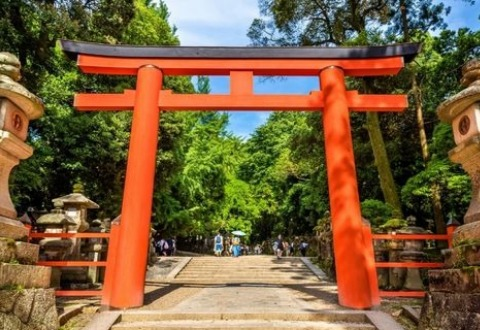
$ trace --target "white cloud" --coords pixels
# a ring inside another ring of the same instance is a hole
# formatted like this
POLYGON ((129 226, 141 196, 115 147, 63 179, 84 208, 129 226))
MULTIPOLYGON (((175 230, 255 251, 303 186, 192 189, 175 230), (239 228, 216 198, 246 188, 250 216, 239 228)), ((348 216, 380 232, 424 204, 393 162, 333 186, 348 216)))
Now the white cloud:
MULTIPOLYGON (((163 0, 170 12, 169 22, 177 27, 177 32, 182 46, 247 46, 250 42, 246 34, 253 19, 259 17, 258 0, 163 0)), ((262 81, 255 79, 255 92, 260 93, 297 93, 302 94, 307 93, 311 90, 318 90, 318 78, 309 78, 305 79, 282 79, 262 81)), ((479 27, 478 15, 480 6, 477 2, 473 7, 460 0, 447 0, 446 4, 452 6, 452 12, 446 19, 450 27, 455 29, 462 26, 467 26, 474 30, 479 27)), ((236 134, 243 137, 248 137, 258 126, 263 125, 271 112, 250 112, 246 113, 231 113, 229 128, 236 134)), ((229 93, 228 77, 211 77, 211 83, 212 93, 229 93)))
POLYGON ((259 16, 257 0, 164 0, 171 14, 169 21, 178 28, 177 33, 183 46, 246 46, 249 42, 246 34, 253 19, 259 16))

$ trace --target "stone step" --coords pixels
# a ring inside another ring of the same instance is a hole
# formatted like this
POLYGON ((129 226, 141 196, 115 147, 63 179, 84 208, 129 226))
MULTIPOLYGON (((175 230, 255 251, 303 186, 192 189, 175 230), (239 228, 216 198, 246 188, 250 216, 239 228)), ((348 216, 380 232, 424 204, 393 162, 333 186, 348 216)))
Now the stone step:
POLYGON ((207 280, 234 280, 238 281, 243 280, 272 280, 279 279, 277 280, 305 281, 305 280, 318 282, 319 280, 314 276, 301 276, 297 275, 293 276, 254 276, 244 275, 240 276, 236 275, 226 276, 208 276, 208 274, 192 274, 188 275, 179 275, 174 279, 190 280, 188 279, 207 280))
POLYGON ((275 270, 276 271, 283 271, 290 270, 301 271, 305 271, 310 270, 306 267, 301 267, 297 265, 278 266, 260 265, 257 267, 250 267, 246 265, 228 265, 223 263, 219 263, 215 265, 214 264, 210 265, 188 264, 188 268, 193 269, 202 269, 214 271, 232 269, 236 269, 246 271, 261 271, 266 272, 275 270))
POLYGON ((194 260, 198 262, 211 262, 215 261, 216 262, 220 261, 224 262, 241 263, 256 263, 256 262, 260 263, 266 261, 273 263, 302 263, 301 258, 293 257, 285 257, 278 259, 273 256, 242 256, 237 258, 227 257, 194 257, 194 260))
POLYGON ((187 267, 179 273, 191 273, 200 272, 212 274, 230 274, 235 271, 241 274, 257 274, 262 275, 277 274, 281 275, 304 274, 312 274, 311 270, 290 268, 280 269, 275 269, 263 270, 257 269, 257 270, 238 268, 232 268, 224 267, 220 270, 217 268, 191 267, 187 267))
POLYGON ((239 258, 198 257, 191 259, 189 263, 177 274, 174 279, 169 280, 170 283, 179 283, 190 284, 194 283, 215 284, 252 283, 281 284, 303 284, 318 283, 319 279, 304 263, 301 258, 287 258, 277 259, 271 256, 243 256, 239 258))
POLYGON ((213 329, 218 329, 261 330, 267 329, 272 330, 298 329, 321 330, 373 330, 377 329, 373 325, 364 323, 336 323, 321 321, 283 321, 261 320, 215 320, 185 321, 179 320, 177 321, 149 321, 125 323, 120 323, 114 326, 110 329, 127 330, 154 330, 159 329, 168 330, 213 329))
POLYGON ((232 271, 237 271, 236 276, 245 275, 249 275, 249 276, 253 275, 278 276, 284 275, 285 276, 291 276, 299 274, 308 274, 312 275, 313 273, 311 271, 290 269, 286 270, 277 270, 263 271, 259 270, 255 271, 251 270, 235 269, 228 269, 222 268, 222 271, 211 269, 201 269, 203 268, 192 269, 191 267, 187 267, 187 268, 183 270, 178 274, 192 274, 200 272, 211 275, 219 276, 223 276, 232 275, 232 271))
POLYGON ((277 278, 278 279, 292 280, 313 279, 318 279, 313 275, 303 275, 299 274, 289 275, 277 275, 241 274, 242 275, 235 274, 227 275, 229 274, 223 275, 218 275, 202 273, 190 273, 188 274, 180 274, 175 278, 195 278, 202 279, 200 278, 207 279, 247 279, 247 280, 252 278, 273 279, 277 278))
POLYGON ((190 279, 184 280, 180 279, 176 280, 165 281, 168 283, 175 284, 194 285, 192 284, 211 285, 227 285, 250 284, 254 284, 277 285, 315 285, 319 283, 314 281, 282 280, 275 279, 269 280, 264 280, 260 279, 256 280, 241 280, 241 281, 233 279, 234 280, 196 280, 190 279))
POLYGON ((169 321, 188 320, 192 321, 211 320, 211 321, 218 320, 246 320, 279 321, 314 321, 356 323, 368 323, 368 318, 365 313, 346 310, 324 310, 316 312, 287 313, 283 312, 266 312, 248 313, 244 312, 234 313, 227 312, 213 313, 206 313, 202 312, 196 313, 176 313, 160 311, 151 311, 147 310, 141 311, 130 310, 122 313, 121 320, 123 322, 158 321, 169 321))
POLYGON ((288 264, 302 263, 302 258, 284 258, 278 259, 274 257, 251 257, 245 256, 247 257, 231 258, 227 257, 223 258, 218 258, 198 257, 194 257, 195 262, 201 262, 205 263, 212 262, 217 262, 222 261, 220 262, 237 263, 244 263, 257 264, 267 262, 273 264, 285 264, 290 263, 288 264))

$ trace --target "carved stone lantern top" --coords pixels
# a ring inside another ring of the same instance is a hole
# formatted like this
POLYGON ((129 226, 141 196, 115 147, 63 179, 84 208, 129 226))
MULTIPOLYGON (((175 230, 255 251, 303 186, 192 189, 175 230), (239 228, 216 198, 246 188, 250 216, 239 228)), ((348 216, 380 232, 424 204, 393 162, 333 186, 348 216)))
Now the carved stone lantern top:
POLYGON ((38 226, 45 227, 51 227, 62 228, 70 226, 75 226, 76 222, 68 216, 61 211, 63 210, 55 209, 50 213, 48 213, 43 215, 38 218, 36 222, 38 226))
POLYGON ((475 59, 468 62, 463 66, 462 71, 463 76, 461 80, 461 85, 467 88, 453 96, 439 105, 437 109, 437 114, 439 119, 447 123, 450 123, 464 111, 474 104, 480 101, 480 59, 475 59))
POLYGON ((40 98, 31 93, 24 87, 17 82, 21 78, 20 71, 21 66, 19 60, 12 54, 5 52, 0 52, 0 96, 9 100, 17 106, 26 116, 29 120, 36 119, 42 116, 44 111, 44 105, 40 98))
POLYGON ((75 206, 79 208, 94 209, 98 209, 99 205, 94 202, 86 197, 82 194, 78 193, 73 193, 68 195, 53 199, 52 202, 55 203, 59 203, 65 207, 70 206, 75 206))

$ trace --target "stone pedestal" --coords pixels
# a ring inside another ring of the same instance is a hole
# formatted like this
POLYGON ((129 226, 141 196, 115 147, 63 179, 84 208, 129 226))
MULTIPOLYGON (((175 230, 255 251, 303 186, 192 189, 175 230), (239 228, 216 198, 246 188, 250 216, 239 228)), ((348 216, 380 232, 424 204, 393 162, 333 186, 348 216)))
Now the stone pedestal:
POLYGON ((464 225, 457 228, 453 234, 453 248, 445 252, 447 264, 454 269, 432 270, 428 274, 430 286, 423 305, 419 329, 450 329, 479 330, 480 320, 480 204, 480 60, 473 60, 466 64, 462 70, 463 74, 462 83, 467 88, 441 104, 436 111, 441 120, 452 124, 455 141, 457 146, 449 152, 449 156, 452 161, 460 164, 472 179, 472 199, 468 210, 464 217, 464 225))
MULTIPOLYGON (((388 251, 385 246, 385 241, 376 241, 375 239, 374 244, 375 262, 388 262, 388 251)), ((377 276, 378 284, 379 288, 384 289, 388 289, 389 285, 389 269, 387 268, 377 268, 377 276)))
MULTIPOLYGON (((83 248, 83 252, 88 255, 88 260, 96 262, 102 260, 102 254, 107 251, 107 246, 105 241, 101 238, 90 238, 86 243, 83 248)), ((100 271, 102 267, 90 266, 88 269, 88 277, 92 283, 99 283, 100 271)), ((96 233, 100 233, 105 232, 105 228, 103 224, 99 219, 96 219, 91 222, 90 228, 88 232, 96 233)))
POLYGON ((469 268, 465 269, 433 270, 429 271, 430 287, 428 294, 427 292, 421 314, 422 316, 419 326, 419 330, 436 329, 451 329, 478 330, 480 323, 480 270, 477 268, 469 268))
MULTIPOLYGON (((402 267, 395 267, 393 268, 389 268, 389 289, 394 290, 400 290, 403 286, 407 270, 402 267)), ((404 246, 404 242, 400 240, 393 240, 389 241, 388 248, 389 248, 388 257, 389 262, 400 262, 400 255, 403 250, 404 246)))
MULTIPOLYGON (((419 291, 424 290, 423 280, 421 279, 420 269, 416 268, 407 268, 406 278, 402 289, 408 290, 412 290, 419 291)), ((420 262, 424 261, 425 253, 418 251, 405 251, 401 253, 401 260, 405 262, 420 262)))
MULTIPOLYGON (((400 254, 400 260, 403 262, 421 262, 425 260, 425 255, 426 255, 423 251, 425 244, 423 240, 405 240, 403 250, 400 254)), ((406 268, 405 283, 404 281, 403 288, 405 290, 411 290, 420 291, 424 289, 423 281, 421 275, 421 270, 418 268, 406 268)), ((426 230, 420 227, 410 226, 405 228, 398 231, 399 234, 426 234, 426 230)))

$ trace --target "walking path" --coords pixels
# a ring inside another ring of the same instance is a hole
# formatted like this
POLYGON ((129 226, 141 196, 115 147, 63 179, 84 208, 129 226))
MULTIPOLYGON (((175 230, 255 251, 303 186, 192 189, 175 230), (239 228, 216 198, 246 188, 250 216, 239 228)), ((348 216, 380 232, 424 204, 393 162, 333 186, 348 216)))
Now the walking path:
POLYGON ((123 330, 138 329, 146 330, 163 329, 270 329, 339 329, 346 330, 373 329, 398 330, 403 329, 388 315, 379 311, 354 311, 343 308, 337 304, 336 285, 326 281, 321 271, 302 258, 285 258, 278 260, 270 256, 245 256, 238 258, 229 258, 203 257, 170 259, 170 267, 161 266, 162 262, 148 272, 144 307, 120 312, 104 312, 97 315, 94 321, 84 329, 106 330, 115 322, 111 329, 123 330))

